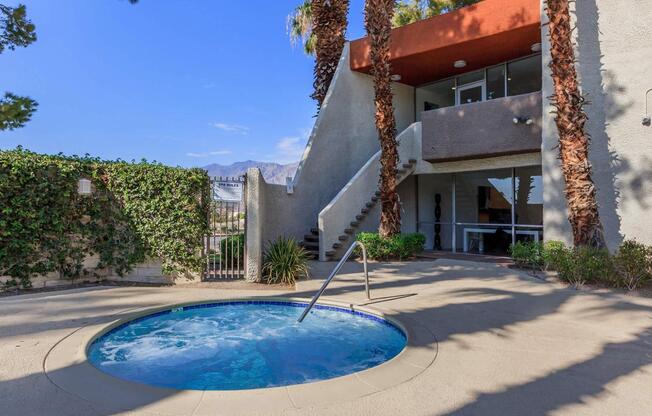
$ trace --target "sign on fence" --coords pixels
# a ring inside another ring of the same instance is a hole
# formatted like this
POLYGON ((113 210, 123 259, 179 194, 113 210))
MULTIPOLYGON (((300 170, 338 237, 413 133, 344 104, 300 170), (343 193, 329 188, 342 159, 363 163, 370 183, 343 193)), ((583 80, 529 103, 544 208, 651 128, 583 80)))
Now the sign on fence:
POLYGON ((243 193, 243 183, 234 181, 216 181, 214 184, 214 198, 219 201, 232 202, 238 202, 242 201, 243 193))

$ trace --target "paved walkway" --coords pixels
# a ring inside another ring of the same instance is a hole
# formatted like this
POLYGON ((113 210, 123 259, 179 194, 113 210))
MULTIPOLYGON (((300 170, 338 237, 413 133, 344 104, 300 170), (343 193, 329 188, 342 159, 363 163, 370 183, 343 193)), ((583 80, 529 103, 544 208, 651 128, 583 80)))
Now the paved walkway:
MULTIPOLYGON (((396 264, 373 264, 372 269, 372 303, 365 302, 360 264, 349 263, 327 294, 329 299, 367 305, 403 322, 427 327, 437 338, 437 345, 422 345, 424 349, 438 348, 437 359, 423 373, 402 384, 358 399, 324 404, 309 401, 294 408, 274 411, 272 405, 254 414, 313 415, 563 415, 649 415, 652 408, 652 299, 621 295, 606 291, 582 292, 543 282, 497 265, 453 260, 439 260, 396 264)), ((203 288, 98 288, 0 298, 0 415, 110 415, 54 385, 43 372, 44 358, 58 342, 86 325, 111 321, 138 309, 179 302, 252 296, 278 296, 310 297, 321 283, 317 279, 299 284, 296 291, 262 291, 203 288)), ((124 414, 152 414, 146 403, 140 403, 124 414)), ((237 409, 229 409, 216 403, 214 415, 238 415, 237 409)), ((332 264, 316 264, 314 275, 323 277, 332 264)))

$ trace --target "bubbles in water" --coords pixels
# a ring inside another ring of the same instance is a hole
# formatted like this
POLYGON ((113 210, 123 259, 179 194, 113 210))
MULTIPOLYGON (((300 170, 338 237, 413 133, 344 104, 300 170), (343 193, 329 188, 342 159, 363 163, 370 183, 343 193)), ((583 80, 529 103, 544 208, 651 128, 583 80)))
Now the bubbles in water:
POLYGON ((387 322, 368 316, 355 315, 343 310, 315 309, 301 325, 295 322, 303 308, 291 304, 243 302, 204 308, 177 309, 172 313, 147 317, 117 329, 99 339, 89 348, 89 360, 98 368, 117 377, 152 385, 181 389, 217 390, 246 389, 296 384, 336 377, 373 367, 396 356, 405 347, 406 339, 402 332, 387 322))

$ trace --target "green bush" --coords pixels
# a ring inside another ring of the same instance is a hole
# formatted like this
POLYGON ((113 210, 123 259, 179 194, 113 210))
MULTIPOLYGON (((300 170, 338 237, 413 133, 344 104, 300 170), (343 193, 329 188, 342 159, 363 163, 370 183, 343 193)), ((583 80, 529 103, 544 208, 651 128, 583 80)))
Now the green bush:
POLYGON ((357 234, 357 240, 364 244, 368 255, 371 259, 383 261, 386 260, 402 260, 413 256, 421 252, 425 243, 425 236, 419 233, 399 234, 389 238, 383 238, 377 233, 370 233, 366 232, 357 234))
POLYGON ((244 258, 245 242, 245 238, 244 234, 238 234, 236 235, 228 236, 228 237, 220 241, 220 253, 227 256, 229 263, 232 258, 234 262, 239 262, 242 266, 244 258))
POLYGON ((608 250, 581 246, 583 247, 576 247, 570 250, 571 255, 570 262, 571 265, 569 272, 560 273, 561 277, 570 283, 576 286, 580 286, 586 283, 608 283, 613 275, 613 266, 610 254, 608 250))
POLYGON ((643 284, 652 280, 652 247, 647 246, 634 240, 626 240, 621 245, 613 257, 614 268, 616 272, 615 284, 624 287, 631 291, 636 289, 643 284))
POLYGON ((542 254, 543 267, 547 270, 556 270, 559 266, 559 264, 565 262, 567 253, 567 248, 563 242, 559 241, 552 240, 544 243, 543 247, 542 254))
POLYGON ((63 278, 75 278, 89 273, 83 267, 84 259, 92 255, 99 255, 98 268, 109 268, 121 275, 129 271, 133 265, 149 257, 162 259, 164 272, 185 271, 199 271, 203 268, 202 241, 208 230, 209 180, 204 170, 174 168, 155 163, 139 162, 109 162, 89 157, 71 157, 41 155, 20 149, 0 152, 0 275, 12 276, 11 285, 31 287, 30 277, 55 271, 63 278), (90 179, 93 187, 92 195, 79 195, 77 191, 78 181, 82 178, 90 179))
POLYGON ((262 272, 268 283, 280 283, 292 285, 301 277, 308 277, 309 273, 308 261, 309 257, 307 251, 297 243, 294 239, 281 236, 275 242, 269 242, 265 251, 262 272))
POLYGON ((610 254, 608 250, 589 247, 580 247, 568 248, 563 243, 556 241, 551 241, 544 244, 542 254, 543 264, 546 269, 557 271, 559 278, 564 281, 574 286, 579 287, 586 283, 603 283, 610 284, 613 274, 613 266, 610 254))
POLYGON ((510 247, 510 254, 512 259, 518 266, 531 268, 539 270, 543 268, 544 264, 543 255, 543 244, 539 242, 531 241, 525 242, 518 242, 510 247))

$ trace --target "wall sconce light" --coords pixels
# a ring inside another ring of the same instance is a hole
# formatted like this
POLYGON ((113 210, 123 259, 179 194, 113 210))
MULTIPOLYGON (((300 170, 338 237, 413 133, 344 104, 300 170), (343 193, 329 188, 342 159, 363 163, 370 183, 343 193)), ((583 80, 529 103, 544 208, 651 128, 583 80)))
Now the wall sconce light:
POLYGON ((82 178, 78 180, 78 194, 81 195, 90 195, 92 192, 92 188, 90 179, 82 178))
POLYGON ((531 117, 527 116, 517 116, 519 117, 514 117, 512 121, 516 125, 520 124, 531 125, 535 122, 534 121, 531 117))

